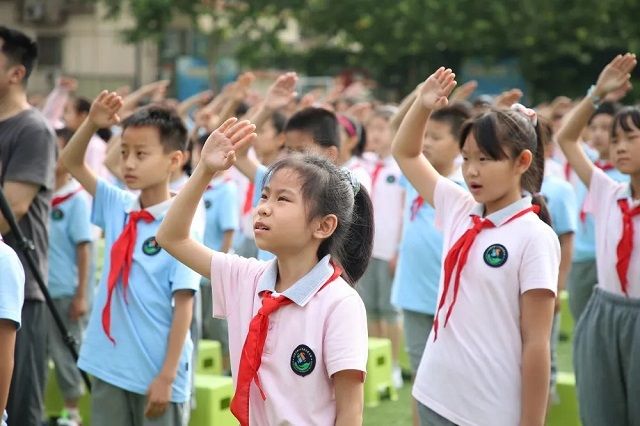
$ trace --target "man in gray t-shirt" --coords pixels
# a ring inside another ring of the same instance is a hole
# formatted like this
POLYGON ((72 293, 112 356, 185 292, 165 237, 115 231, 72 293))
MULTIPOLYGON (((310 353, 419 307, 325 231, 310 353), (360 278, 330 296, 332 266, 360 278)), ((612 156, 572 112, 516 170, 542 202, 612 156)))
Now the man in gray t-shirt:
MULTIPOLYGON (((34 242, 35 248, 34 256, 43 279, 47 279, 48 225, 49 205, 53 187, 56 156, 55 135, 41 114, 29 106, 26 99, 25 86, 37 56, 37 46, 25 34, 0 26, 0 185, 25 237, 34 242)), ((43 394, 46 375, 46 307, 42 293, 5 218, 0 213, 0 232, 6 241, 19 255, 25 271, 25 300, 22 311, 22 326, 16 336, 14 368, 7 407, 9 423, 27 426, 40 426, 43 412, 43 394)))

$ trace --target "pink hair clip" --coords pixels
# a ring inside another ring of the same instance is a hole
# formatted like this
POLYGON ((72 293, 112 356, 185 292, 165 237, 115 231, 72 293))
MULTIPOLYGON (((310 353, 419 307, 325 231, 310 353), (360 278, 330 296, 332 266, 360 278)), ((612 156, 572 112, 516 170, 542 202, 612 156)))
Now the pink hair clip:
POLYGON ((537 125, 538 120, 537 117, 537 113, 533 109, 526 107, 520 103, 516 103, 511 106, 512 110, 520 113, 531 122, 531 123, 535 128, 537 125))

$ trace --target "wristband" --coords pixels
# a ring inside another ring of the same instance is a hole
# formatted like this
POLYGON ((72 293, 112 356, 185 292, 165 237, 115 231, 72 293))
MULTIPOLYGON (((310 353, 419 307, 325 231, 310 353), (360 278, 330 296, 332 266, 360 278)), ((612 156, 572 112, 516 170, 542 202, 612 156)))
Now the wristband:
POLYGON ((587 92, 587 96, 591 101, 594 108, 596 109, 600 106, 601 102, 601 100, 600 96, 597 96, 595 92, 596 91, 596 87, 595 85, 591 85, 587 92))

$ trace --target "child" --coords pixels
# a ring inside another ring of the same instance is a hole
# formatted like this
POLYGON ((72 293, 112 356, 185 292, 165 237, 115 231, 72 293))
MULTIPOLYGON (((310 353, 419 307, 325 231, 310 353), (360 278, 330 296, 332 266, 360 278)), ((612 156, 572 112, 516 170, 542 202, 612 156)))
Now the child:
POLYGON ((362 158, 367 139, 366 130, 358 120, 345 115, 339 114, 337 117, 340 127, 340 144, 338 164, 349 169, 369 193, 371 190, 371 179, 365 163, 362 158))
POLYGON ((7 414, 5 410, 9 392, 14 363, 14 349, 17 330, 21 323, 21 313, 24 300, 24 293, 25 277, 22 265, 16 254, 9 246, 4 243, 0 236, 0 275, 2 279, 2 285, 0 285, 0 412, 2 416, 0 420, 0 426, 7 426, 7 414))
MULTIPOLYGON (((80 345, 84 327, 84 317, 88 310, 87 303, 87 293, 93 290, 89 286, 89 278, 92 236, 89 201, 79 183, 73 179, 61 161, 57 161, 55 190, 51 205, 52 209, 49 222, 49 269, 48 288, 54 304, 69 332, 80 345)), ((64 406, 58 424, 67 426, 78 425, 82 423, 78 408, 78 401, 84 393, 83 381, 77 366, 52 317, 50 317, 49 326, 48 352, 56 367, 57 382, 64 400, 64 406)), ((56 132, 58 137, 58 146, 61 151, 66 145, 72 134, 68 129, 61 129, 56 132)))
POLYGON ((295 156, 278 161, 270 168, 260 202, 254 213, 254 227, 258 246, 275 254, 277 259, 265 262, 214 252, 188 237, 188 218, 192 218, 198 201, 214 174, 230 167, 235 159, 235 151, 255 137, 254 126, 231 118, 209 137, 196 170, 170 210, 158 233, 159 242, 177 258, 211 280, 214 294, 214 315, 228 319, 232 373, 236 389, 230 408, 242 425, 309 424, 362 424, 363 383, 367 354, 366 313, 358 294, 350 285, 360 277, 370 256, 373 229, 371 207, 368 196, 347 171, 342 171, 323 158, 295 156))
POLYGON ((157 244, 155 234, 160 222, 173 201, 169 191, 169 179, 172 172, 181 166, 188 133, 179 117, 172 111, 158 107, 142 108, 123 121, 121 165, 125 181, 130 188, 141 192, 138 198, 97 178, 84 162, 87 144, 96 129, 119 123, 118 111, 122 104, 121 98, 114 93, 103 91, 94 102, 88 116, 61 154, 62 161, 72 174, 94 198, 92 221, 104 229, 106 243, 104 272, 78 361, 79 367, 95 377, 92 395, 92 425, 136 425, 145 424, 182 425, 183 407, 189 397, 192 343, 188 332, 192 314, 193 296, 200 286, 198 276, 175 260, 157 244))
POLYGON ((371 336, 389 338, 392 343, 393 373, 394 385, 399 388, 403 383, 400 367, 398 363, 402 330, 397 308, 391 304, 391 293, 402 230, 402 218, 404 198, 404 190, 400 183, 401 171, 391 155, 392 132, 390 122, 394 112, 389 108, 379 108, 373 112, 367 123, 368 142, 375 155, 375 160, 371 166, 371 197, 374 208, 375 226, 374 244, 371 261, 359 285, 358 289, 366 307, 371 336))
MULTIPOLYGON (((402 309, 405 343, 411 364, 412 372, 416 372, 426 344, 428 334, 432 327, 436 308, 442 256, 442 234, 434 224, 435 212, 431 206, 427 205, 414 188, 402 177, 401 182, 406 191, 402 238, 399 251, 399 258, 392 293, 392 304, 402 309)), ((458 141, 463 122, 470 117, 470 110, 459 103, 434 111, 429 120, 429 125, 424 140, 423 153, 434 166, 440 175, 448 177, 458 184, 464 185, 462 174, 456 160, 459 156, 458 141)), ((417 423, 418 414, 414 408, 414 423, 417 423)))
MULTIPOLYGON (((569 306, 576 325, 597 283, 596 254, 594 220, 593 216, 587 212, 588 196, 588 188, 580 182, 576 186, 576 192, 578 207, 577 217, 578 227, 575 240, 575 247, 572 265, 568 280, 569 306)), ((606 174, 613 179, 620 182, 629 182, 629 176, 621 173, 610 160, 611 130, 614 118, 619 108, 614 102, 602 102, 591 117, 588 126, 591 136, 591 146, 597 151, 597 156, 593 156, 594 165, 599 168, 606 174)))
POLYGON ((426 80, 394 139, 393 153, 404 173, 427 203, 435 207, 435 222, 443 232, 445 252, 439 302, 431 332, 416 377, 413 393, 428 424, 492 425, 543 424, 549 392, 550 356, 549 345, 560 257, 558 240, 552 229, 535 214, 545 205, 542 197, 523 194, 539 192, 544 164, 543 142, 539 136, 535 113, 530 109, 490 111, 466 123, 461 132, 460 145, 463 158, 462 172, 470 193, 448 179, 440 176, 425 156, 421 155, 423 134, 432 111, 447 105, 447 97, 456 84, 452 70, 440 68, 426 80))
POLYGON ((586 157, 577 143, 581 130, 587 123, 599 101, 612 91, 630 89, 630 73, 637 63, 635 55, 627 53, 616 57, 606 66, 583 100, 574 108, 556 137, 567 159, 584 184, 589 188, 590 203, 587 207, 593 215, 595 223, 598 283, 576 327, 574 349, 574 363, 581 420, 585 426, 606 424, 631 425, 640 423, 640 407, 636 401, 640 388, 637 380, 640 364, 637 359, 640 310, 640 240, 636 231, 640 225, 640 110, 634 107, 623 108, 615 117, 612 129, 611 153, 612 161, 619 170, 631 177, 630 184, 617 182, 609 177, 586 157))

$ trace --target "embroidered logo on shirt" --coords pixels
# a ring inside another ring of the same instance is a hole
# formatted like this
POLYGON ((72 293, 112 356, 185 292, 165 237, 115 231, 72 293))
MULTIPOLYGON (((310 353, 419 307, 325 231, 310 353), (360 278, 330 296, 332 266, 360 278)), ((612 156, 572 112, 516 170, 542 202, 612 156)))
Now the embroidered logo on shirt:
POLYGON ((291 367, 294 372, 298 375, 303 377, 308 375, 314 370, 316 362, 316 358, 314 353, 308 346, 304 345, 300 345, 292 352, 291 363, 291 367))
POLYGON ((64 213, 61 209, 57 208, 56 208, 51 211, 51 215, 52 219, 57 221, 63 219, 64 215, 64 213))
POLYGON ((145 255, 152 256, 157 254, 161 251, 161 247, 158 244, 155 238, 155 236, 152 236, 144 241, 142 246, 142 250, 145 255))
POLYGON ((387 183, 392 184, 396 182, 396 177, 393 175, 388 175, 386 179, 387 183))
POLYGON ((209 209, 211 206, 211 201, 209 200, 205 200, 204 203, 206 209, 209 209))
POLYGON ((483 258, 485 262, 488 266, 497 268, 505 264, 508 258, 508 251, 503 245, 499 244, 493 244, 486 249, 484 253, 483 258))

